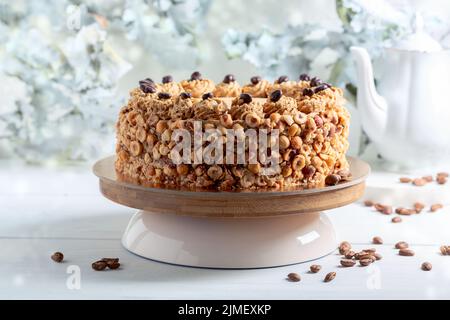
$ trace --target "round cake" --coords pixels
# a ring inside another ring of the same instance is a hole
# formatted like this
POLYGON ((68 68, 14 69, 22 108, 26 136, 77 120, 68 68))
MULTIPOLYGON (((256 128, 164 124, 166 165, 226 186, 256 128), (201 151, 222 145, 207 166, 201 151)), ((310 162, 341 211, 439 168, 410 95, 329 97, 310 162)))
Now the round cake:
POLYGON ((218 85, 195 71, 189 79, 176 83, 171 76, 164 76, 160 84, 148 78, 139 82, 139 87, 132 90, 127 104, 121 109, 116 127, 117 135, 115 170, 120 179, 148 186, 191 189, 234 190, 251 190, 267 188, 281 189, 288 188, 313 188, 336 184, 350 178, 345 154, 348 148, 349 114, 346 108, 342 90, 303 73, 296 82, 286 76, 282 76, 272 83, 258 76, 252 77, 249 83, 241 86, 232 75, 226 75, 218 85))

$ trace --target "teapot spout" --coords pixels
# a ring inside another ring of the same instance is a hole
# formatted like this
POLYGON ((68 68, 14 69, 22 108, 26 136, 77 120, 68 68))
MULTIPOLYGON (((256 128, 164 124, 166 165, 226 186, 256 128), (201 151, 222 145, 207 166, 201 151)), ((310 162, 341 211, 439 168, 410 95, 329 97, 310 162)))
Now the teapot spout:
POLYGON ((357 106, 360 113, 363 127, 364 130, 372 141, 380 141, 385 130, 387 118, 387 105, 385 99, 379 95, 375 89, 372 64, 368 53, 366 49, 359 47, 351 47, 350 50, 356 65, 358 89, 357 94, 357 106))

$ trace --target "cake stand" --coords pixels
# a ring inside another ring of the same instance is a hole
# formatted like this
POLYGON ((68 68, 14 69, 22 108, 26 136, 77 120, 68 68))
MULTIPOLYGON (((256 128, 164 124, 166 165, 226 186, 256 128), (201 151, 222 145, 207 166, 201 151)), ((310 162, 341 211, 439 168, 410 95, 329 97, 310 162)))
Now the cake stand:
POLYGON ((299 263, 319 258, 332 252, 336 247, 335 231, 329 219, 321 211, 350 204, 362 196, 365 188, 365 179, 371 170, 366 163, 355 158, 349 158, 352 180, 330 187, 300 190, 243 192, 191 191, 148 187, 119 180, 115 173, 114 165, 115 157, 111 156, 97 162, 94 166, 94 173, 100 180, 100 190, 105 197, 117 203, 140 210, 131 218, 122 239, 122 243, 126 249, 142 257, 162 262, 186 266, 229 269, 273 267, 299 263))

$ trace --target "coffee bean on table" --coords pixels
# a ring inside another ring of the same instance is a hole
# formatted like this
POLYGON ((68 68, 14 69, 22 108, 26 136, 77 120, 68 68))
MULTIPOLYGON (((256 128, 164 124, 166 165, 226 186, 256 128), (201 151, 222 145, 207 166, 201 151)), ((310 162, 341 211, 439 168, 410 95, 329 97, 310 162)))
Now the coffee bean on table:
POLYGON ((432 206, 431 204, 430 211, 433 212, 434 212, 438 210, 443 208, 443 205, 441 204, 433 204, 432 206))
POLYGON ((351 250, 347 251, 345 254, 345 258, 347 259, 351 259, 355 256, 355 252, 351 250))
POLYGON ((416 213, 420 213, 425 207, 425 205, 423 203, 419 202, 415 202, 414 205, 413 205, 416 212, 416 213))
POLYGON ((324 282, 329 282, 333 280, 336 276, 336 272, 331 272, 327 274, 324 279, 324 282))
POLYGON ((432 182, 433 181, 433 177, 430 175, 428 175, 421 178, 427 182, 432 182))
POLYGON ((353 267, 356 263, 356 261, 351 259, 342 259, 341 258, 340 263, 343 267, 353 267))
POLYGON ((416 186, 423 186, 427 184, 427 181, 425 179, 421 178, 417 178, 413 180, 412 183, 416 186))
POLYGON ((347 252, 351 250, 351 244, 349 243, 350 242, 345 241, 341 242, 338 248, 341 255, 345 255, 347 252))
POLYGON ((101 261, 106 262, 108 268, 114 270, 114 269, 118 269, 120 267, 119 258, 102 258, 101 261))
POLYGON ((442 184, 440 185, 447 183, 447 177, 443 176, 437 176, 436 180, 438 184, 442 184))
POLYGON ((370 200, 365 200, 364 203, 365 206, 368 207, 372 207, 374 204, 374 202, 370 200))
POLYGON ((414 256, 414 251, 410 249, 404 248, 405 249, 400 249, 399 251, 399 255, 404 256, 414 256))
POLYGON ((401 242, 397 242, 395 245, 395 248, 398 249, 405 249, 409 247, 408 243, 407 243, 404 241, 399 241, 401 242))
POLYGON ((421 269, 424 271, 430 271, 432 268, 432 264, 428 262, 424 262, 423 264, 422 262, 421 269))
POLYGON ((394 217, 390 220, 394 223, 398 223, 402 222, 402 221, 401 217, 394 217))
POLYGON ((300 275, 296 273, 289 273, 287 277, 288 280, 294 282, 299 282, 301 279, 300 275))
POLYGON ((400 177, 399 180, 401 183, 409 183, 413 180, 411 178, 407 177, 400 177))
POLYGON ((102 261, 100 260, 95 262, 91 264, 92 268, 93 269, 96 271, 100 271, 104 270, 107 266, 107 263, 104 261, 102 261))
POLYGON ((310 271, 313 273, 317 273, 321 270, 321 266, 319 265, 311 265, 310 267, 310 271))
POLYGON ((376 236, 372 239, 372 243, 375 244, 383 244, 383 241, 381 237, 377 236, 376 236))
POLYGON ((56 252, 52 254, 51 259, 56 262, 59 263, 61 263, 63 261, 64 257, 63 253, 60 252, 56 252))
POLYGON ((373 260, 369 258, 364 258, 366 259, 360 259, 359 261, 361 266, 366 266, 370 265, 373 261, 373 260))
POLYGON ((450 255, 450 246, 442 245, 440 248, 440 250, 443 256, 444 255, 450 255))

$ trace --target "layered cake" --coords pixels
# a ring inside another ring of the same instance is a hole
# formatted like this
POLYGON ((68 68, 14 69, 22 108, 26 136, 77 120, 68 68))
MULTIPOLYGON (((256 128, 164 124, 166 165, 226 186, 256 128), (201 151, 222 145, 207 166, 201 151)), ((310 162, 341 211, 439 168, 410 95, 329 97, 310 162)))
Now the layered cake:
POLYGON ((241 86, 232 75, 226 75, 220 83, 216 84, 210 79, 203 78, 199 72, 194 72, 189 79, 176 83, 171 76, 165 76, 159 84, 148 78, 139 82, 139 87, 132 90, 127 104, 121 109, 116 127, 117 131, 116 159, 115 166, 117 175, 122 179, 148 186, 221 190, 305 188, 315 188, 338 183, 349 178, 348 164, 345 154, 348 148, 349 114, 346 109, 342 90, 303 73, 298 80, 291 80, 286 76, 281 76, 272 83, 258 76, 252 77, 249 83, 241 86), (235 134, 232 138, 241 139, 243 149, 227 135, 231 132, 235 134), (253 140, 246 134, 251 131, 258 136, 258 140, 253 140), (253 153, 256 142, 261 150, 253 153), (217 133, 211 140, 209 132, 217 133), (181 140, 185 146, 180 153, 181 140), (214 161, 204 155, 207 151, 214 161))

